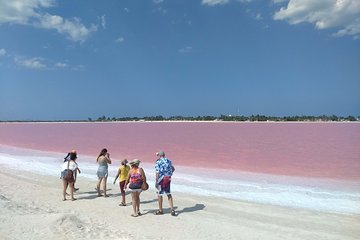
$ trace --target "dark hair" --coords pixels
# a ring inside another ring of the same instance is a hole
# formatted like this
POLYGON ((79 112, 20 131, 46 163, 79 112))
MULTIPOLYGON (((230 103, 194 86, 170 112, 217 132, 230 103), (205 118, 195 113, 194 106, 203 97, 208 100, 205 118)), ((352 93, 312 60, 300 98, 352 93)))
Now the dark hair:
POLYGON ((70 154, 69 152, 65 158, 64 157, 64 162, 66 162, 67 161, 69 156, 70 156, 70 154))
POLYGON ((105 156, 106 152, 107 154, 107 149, 105 148, 103 148, 100 153, 98 157, 97 158, 97 162, 99 158, 101 156, 105 156))
POLYGON ((77 158, 77 154, 75 153, 70 153, 70 160, 75 160, 77 158))

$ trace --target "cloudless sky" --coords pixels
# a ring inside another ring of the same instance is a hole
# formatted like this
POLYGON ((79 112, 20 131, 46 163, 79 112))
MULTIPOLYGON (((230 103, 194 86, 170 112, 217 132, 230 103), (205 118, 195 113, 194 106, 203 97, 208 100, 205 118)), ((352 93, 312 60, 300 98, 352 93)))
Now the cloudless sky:
POLYGON ((109 117, 173 115, 189 116, 230 114, 237 115, 261 114, 274 116, 297 115, 360 115, 360 1, 352 0, 335 1, 329 0, 310 1, 280 0, 273 1, 249 0, 113 0, 102 1, 88 0, 67 1, 45 0, 0 0, 0 120, 52 120, 96 118, 103 115, 109 117))

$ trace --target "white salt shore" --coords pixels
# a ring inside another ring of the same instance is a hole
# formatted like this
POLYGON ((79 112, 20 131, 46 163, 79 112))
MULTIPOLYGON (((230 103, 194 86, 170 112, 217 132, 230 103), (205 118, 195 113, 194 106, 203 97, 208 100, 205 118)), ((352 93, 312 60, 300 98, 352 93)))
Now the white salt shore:
POLYGON ((0 239, 182 239, 306 239, 340 239, 344 240, 359 239, 360 233, 360 216, 330 213, 260 204, 210 197, 195 196, 177 193, 174 194, 174 203, 177 213, 176 217, 170 216, 167 201, 164 202, 165 214, 160 216, 153 215, 157 207, 156 197, 153 187, 141 194, 141 208, 143 215, 136 218, 130 216, 132 209, 130 204, 131 196, 127 195, 127 207, 119 207, 120 197, 118 186, 108 182, 108 189, 109 198, 97 197, 94 188, 97 181, 79 177, 77 184, 80 189, 76 194, 77 201, 62 201, 61 191, 62 183, 58 177, 53 176, 39 175, 32 173, 8 169, 2 166, 0 173, 0 239))

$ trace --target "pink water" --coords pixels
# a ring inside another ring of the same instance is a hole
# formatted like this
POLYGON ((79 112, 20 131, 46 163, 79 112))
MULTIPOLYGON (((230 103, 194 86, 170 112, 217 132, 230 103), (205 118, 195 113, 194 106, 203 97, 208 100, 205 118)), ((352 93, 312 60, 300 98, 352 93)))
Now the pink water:
POLYGON ((360 124, 356 123, 226 123, 218 122, 214 123, 194 122, 124 122, 118 123, 0 123, 0 144, 47 151, 61 152, 65 153, 72 149, 77 149, 80 160, 82 154, 96 156, 103 147, 107 147, 113 159, 118 160, 125 158, 138 158, 145 162, 153 163, 155 159, 155 152, 163 149, 176 165, 211 168, 232 169, 242 171, 280 175, 314 177, 350 180, 360 180, 360 124))

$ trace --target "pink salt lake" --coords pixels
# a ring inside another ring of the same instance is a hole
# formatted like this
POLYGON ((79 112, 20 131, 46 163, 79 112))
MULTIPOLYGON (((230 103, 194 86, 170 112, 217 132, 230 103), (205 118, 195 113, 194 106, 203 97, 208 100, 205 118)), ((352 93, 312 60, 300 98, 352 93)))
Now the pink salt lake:
POLYGON ((279 175, 338 179, 359 181, 360 177, 360 124, 356 123, 248 123, 240 122, 236 123, 224 122, 120 122, 118 123, 0 123, 0 144, 25 148, 66 153, 72 149, 76 149, 79 154, 96 156, 104 146, 108 149, 113 159, 132 158, 139 158, 144 162, 153 163, 155 159, 155 152, 163 149, 176 165, 217 169, 231 169, 241 171, 279 175))

